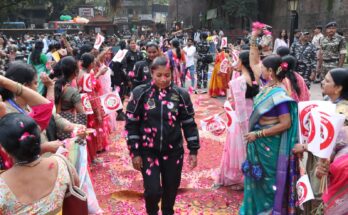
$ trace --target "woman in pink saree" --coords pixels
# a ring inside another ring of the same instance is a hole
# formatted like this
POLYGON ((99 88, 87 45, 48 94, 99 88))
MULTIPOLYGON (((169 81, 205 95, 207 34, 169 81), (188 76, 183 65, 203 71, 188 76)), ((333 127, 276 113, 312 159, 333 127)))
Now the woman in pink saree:
POLYGON ((233 189, 240 190, 243 188, 243 174, 241 170, 242 163, 245 161, 246 155, 245 149, 246 143, 244 136, 248 131, 249 118, 252 111, 253 103, 252 99, 259 91, 259 86, 250 67, 249 60, 249 51, 242 51, 239 55, 238 62, 236 66, 236 71, 234 71, 232 79, 229 83, 230 101, 235 113, 237 119, 235 124, 228 129, 227 135, 221 162, 220 170, 217 181, 217 184, 225 186, 233 186, 233 189))

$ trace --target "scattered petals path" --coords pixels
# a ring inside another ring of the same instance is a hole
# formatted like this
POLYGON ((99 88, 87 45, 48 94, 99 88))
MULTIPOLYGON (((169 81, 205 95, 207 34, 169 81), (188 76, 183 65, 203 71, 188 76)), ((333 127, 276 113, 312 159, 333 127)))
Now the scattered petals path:
MULTIPOLYGON (((175 208, 175 214, 193 214, 202 215, 219 214, 223 215, 232 214, 238 214, 238 210, 243 197, 243 191, 234 191, 228 187, 222 187, 218 188, 214 187, 214 179, 219 168, 221 156, 225 139, 225 135, 218 137, 206 133, 200 130, 201 146, 198 157, 198 167, 190 172, 187 160, 188 155, 186 150, 181 185, 177 196, 175 208)), ((117 121, 117 131, 109 138, 112 138, 112 143, 108 151, 98 156, 104 162, 96 165, 91 168, 94 185, 99 202, 105 213, 103 214, 121 215, 125 214, 130 215, 141 215, 146 214, 144 204, 142 179, 141 174, 133 169, 123 133, 124 123, 117 121)), ((223 107, 222 102, 216 99, 212 99, 207 95, 191 95, 196 113, 196 121, 199 127, 200 120, 223 111, 223 107)))

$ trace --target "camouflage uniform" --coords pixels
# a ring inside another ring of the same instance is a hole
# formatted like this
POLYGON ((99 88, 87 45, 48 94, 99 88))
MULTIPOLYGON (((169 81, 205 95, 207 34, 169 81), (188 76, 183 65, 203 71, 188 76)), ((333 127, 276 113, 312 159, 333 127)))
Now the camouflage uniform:
POLYGON ((209 65, 203 61, 204 57, 208 55, 210 52, 209 53, 210 46, 208 42, 206 41, 202 41, 198 43, 197 44, 197 50, 199 57, 197 63, 197 83, 197 87, 199 90, 202 86, 205 88, 207 87, 208 71, 209 65))
POLYGON ((309 89, 311 84, 311 80, 310 77, 312 72, 315 71, 317 62, 317 58, 316 53, 317 49, 312 43, 308 42, 304 44, 303 44, 299 42, 294 42, 296 43, 293 43, 290 49, 290 54, 294 56, 297 60, 297 64, 296 71, 297 72, 303 77, 308 88, 309 89))
POLYGON ((333 39, 329 39, 329 37, 325 37, 321 40, 320 45, 322 52, 323 63, 322 64, 321 79, 323 79, 330 70, 338 67, 339 59, 341 54, 345 54, 347 53, 346 46, 346 42, 345 38, 337 34, 336 34, 331 38, 333 39))

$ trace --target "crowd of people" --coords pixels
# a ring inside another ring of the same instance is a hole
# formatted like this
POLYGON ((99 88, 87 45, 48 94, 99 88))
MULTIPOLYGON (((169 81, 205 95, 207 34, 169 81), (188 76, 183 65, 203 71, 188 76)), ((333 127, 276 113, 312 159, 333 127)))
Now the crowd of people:
MULTIPOLYGON (((312 82, 321 82, 323 95, 337 106, 337 112, 346 115, 345 125, 348 126, 348 69, 343 68, 346 52, 345 38, 337 33, 337 23, 331 22, 325 26, 326 35, 322 35, 322 27, 317 26, 311 39, 311 32, 297 31, 292 44, 286 30, 282 30, 274 41, 272 34, 272 27, 259 23, 254 24, 253 31, 229 44, 224 41, 225 36, 222 30, 210 32, 204 30, 189 34, 179 30, 169 35, 152 34, 124 39, 113 36, 106 37, 101 47, 94 46, 96 35, 90 35, 80 32, 75 35, 25 35, 21 38, 15 39, 0 35, 0 96, 0 169, 5 171, 0 175, 0 214, 58 214, 64 212, 64 198, 72 183, 81 185, 88 197, 88 212, 95 214, 103 213, 97 201, 89 175, 89 166, 102 162, 96 154, 109 150, 110 135, 116 131, 116 122, 125 121, 126 138, 134 169, 139 170, 143 176, 145 205, 148 214, 158 214, 160 200, 162 214, 174 214, 175 200, 180 183, 183 162, 185 139, 189 153, 189 164, 192 170, 197 166, 197 154, 200 147, 199 134, 190 93, 202 94, 207 93, 211 97, 225 97, 235 111, 239 123, 232 129, 228 129, 219 173, 215 183, 221 186, 230 186, 235 190, 244 190, 244 197, 239 214, 313 214, 348 214, 348 208, 344 202, 348 200, 348 138, 341 138, 330 161, 325 162, 309 152, 305 170, 299 171, 299 160, 307 150, 307 145, 298 141, 298 102, 310 100, 310 89, 312 82), (306 203, 301 213, 297 203, 296 181, 303 172, 307 172, 316 198, 306 203), (80 158, 86 152, 86 171, 81 170, 81 163, 69 165, 64 157, 56 155, 69 148, 71 144, 79 146, 80 158), (128 106, 110 114, 104 110, 99 97, 117 91, 121 103, 128 106), (318 184, 320 177, 330 175, 327 193, 321 193, 318 184), (86 107, 84 97, 89 99, 90 111, 86 107), (243 82, 246 87, 238 88, 243 82)), ((348 135, 346 126, 341 133, 348 135)))

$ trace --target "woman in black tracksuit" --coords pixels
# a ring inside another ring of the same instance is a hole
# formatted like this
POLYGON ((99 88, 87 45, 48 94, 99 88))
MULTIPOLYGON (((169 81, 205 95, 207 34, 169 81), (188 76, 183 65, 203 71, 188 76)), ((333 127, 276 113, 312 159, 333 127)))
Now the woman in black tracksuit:
POLYGON ((148 42, 146 46, 147 58, 141 61, 139 61, 135 64, 134 69, 134 76, 131 80, 132 84, 132 89, 136 88, 138 86, 143 84, 150 83, 152 79, 151 77, 150 68, 152 62, 156 57, 160 56, 160 49, 157 43, 152 42, 148 42))
POLYGON ((189 164, 192 169, 197 166, 197 152, 200 147, 197 125, 194 120, 194 112, 190 96, 186 90, 173 85, 170 67, 165 57, 158 57, 153 62, 151 66, 152 82, 138 86, 133 91, 127 107, 127 118, 126 122, 127 138, 127 142, 131 155, 134 168, 142 172, 145 192, 144 193, 147 213, 151 215, 157 214, 159 209, 158 204, 161 199, 161 206, 162 214, 167 215, 175 214, 173 208, 178 188, 180 184, 184 153, 182 129, 190 152, 189 159, 189 164))

